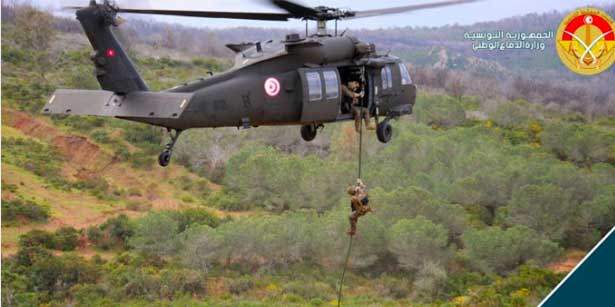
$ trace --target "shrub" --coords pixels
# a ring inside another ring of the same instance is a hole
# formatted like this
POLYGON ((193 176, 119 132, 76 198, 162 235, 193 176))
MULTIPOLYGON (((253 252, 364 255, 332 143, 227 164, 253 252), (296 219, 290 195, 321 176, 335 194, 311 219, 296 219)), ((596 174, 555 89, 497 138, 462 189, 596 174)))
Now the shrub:
POLYGON ((176 239, 179 227, 178 222, 171 217, 171 215, 165 212, 152 212, 139 219, 136 221, 134 234, 129 240, 129 245, 139 251, 149 256, 160 257, 168 255, 177 252, 180 243, 176 239))
POLYGON ((199 208, 188 208, 178 211, 172 211, 166 212, 178 223, 178 232, 183 232, 191 226, 194 225, 206 225, 212 227, 216 227, 222 222, 219 218, 208 210, 199 208))
POLYGON ((29 267, 34 263, 43 259, 51 257, 52 255, 47 249, 39 245, 34 246, 20 246, 20 247, 15 257, 17 265, 29 267))
POLYGON ((587 124, 582 125, 574 123, 558 122, 548 124, 545 128, 539 135, 541 142, 545 148, 551 151, 561 159, 566 160, 570 160, 578 164, 589 165, 600 162, 611 162, 615 160, 615 134, 606 131, 587 124))
POLYGON ((161 272, 161 291, 160 296, 164 298, 173 298, 180 294, 189 294, 193 296, 199 294, 203 294, 205 291, 205 277, 200 273, 195 271, 183 269, 166 269, 161 272))
POLYGON ((395 223, 389 231, 387 238, 388 249, 396 256, 401 266, 407 269, 415 270, 420 268, 424 259, 429 259, 434 262, 439 263, 445 263, 448 252, 447 248, 448 242, 448 231, 442 226, 434 223, 422 216, 419 216, 413 219, 402 219, 395 223))
POLYGON ((419 96, 414 107, 414 112, 418 121, 431 126, 450 128, 459 125, 465 121, 465 112, 459 101, 447 96, 419 96))
POLYGON ((41 246, 49 249, 53 249, 56 245, 55 238, 54 234, 44 230, 34 229, 19 237, 19 245, 21 248, 32 247, 36 247, 41 246))
POLYGON ((522 100, 515 101, 502 102, 496 106, 494 110, 488 110, 489 117, 500 126, 510 128, 521 125, 528 120, 529 115, 528 106, 529 106, 527 102, 522 100))
MULTIPOLYGON (((108 297, 108 289, 104 285, 96 284, 80 284, 71 290, 74 294, 74 298, 79 306, 99 306, 98 302, 102 300, 106 297, 108 297)), ((110 301, 105 303, 101 303, 100 306, 111 305, 110 301)))
POLYGON ((445 269, 442 265, 426 260, 423 263, 418 271, 416 279, 414 283, 415 294, 421 299, 427 301, 432 301, 440 295, 446 283, 448 277, 445 269))
POLYGON ((63 227, 56 230, 55 235, 55 244, 54 248, 58 250, 67 251, 71 251, 75 249, 79 243, 78 239, 79 237, 79 232, 75 228, 71 227, 63 227))
POLYGON ((109 136, 105 130, 99 129, 95 129, 97 130, 92 131, 90 135, 91 139, 95 142, 100 143, 106 143, 110 142, 110 140, 109 136))
POLYGON ((103 198, 107 197, 107 192, 109 189, 109 185, 107 181, 103 178, 98 176, 91 176, 83 180, 78 181, 73 184, 74 187, 81 190, 90 190, 91 194, 99 198, 103 198))
POLYGON ((562 253, 562 249, 555 243, 541 237, 533 230, 524 226, 515 226, 506 230, 494 227, 478 230, 469 230, 462 235, 466 254, 471 265, 484 272, 492 272, 505 273, 515 269, 520 264, 526 263, 531 260, 541 264, 545 264, 558 258, 562 253))
POLYGON ((97 245, 103 248, 103 249, 107 249, 113 246, 127 247, 127 242, 130 237, 134 234, 134 225, 125 214, 121 214, 117 216, 107 219, 104 223, 100 225, 99 229, 103 232, 103 240, 99 241, 97 245))
POLYGON ((377 292, 381 296, 385 296, 390 297, 396 299, 404 299, 410 294, 410 290, 411 286, 405 278, 401 279, 385 275, 383 275, 377 280, 373 284, 377 292))
POLYGON ((32 280, 34 287, 40 291, 47 291, 51 293, 58 292, 62 292, 70 290, 73 285, 80 284, 93 283, 97 280, 99 273, 96 267, 92 264, 86 262, 83 258, 71 255, 59 257, 52 256, 45 258, 32 264, 32 280))
POLYGON ((15 199, 16 200, 8 201, 2 200, 2 217, 4 221, 14 221, 20 218, 24 218, 31 221, 47 221, 50 215, 50 210, 48 206, 41 205, 31 200, 15 199))
POLYGON ((104 236, 103 232, 99 227, 95 226, 89 226, 86 231, 86 235, 88 239, 92 244, 97 245, 103 240, 104 236))
POLYGON ((244 293, 250 290, 254 287, 254 285, 252 281, 249 277, 242 277, 237 279, 233 279, 229 284, 229 292, 235 295, 239 295, 244 293))

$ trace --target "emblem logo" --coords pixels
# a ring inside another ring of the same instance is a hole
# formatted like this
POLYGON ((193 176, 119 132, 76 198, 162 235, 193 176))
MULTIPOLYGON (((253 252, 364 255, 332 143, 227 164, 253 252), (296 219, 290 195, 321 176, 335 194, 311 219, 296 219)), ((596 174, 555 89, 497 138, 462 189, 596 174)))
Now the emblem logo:
POLYGON ((267 79, 266 80, 264 84, 264 88, 267 95, 271 97, 278 95, 280 91, 280 84, 278 80, 275 78, 271 77, 267 79))
POLYGON ((556 37, 556 48, 559 56, 564 65, 576 73, 584 75, 595 75, 609 68, 615 61, 615 32, 614 34, 615 24, 612 18, 604 12, 600 10, 592 8, 583 8, 574 11, 565 18, 560 25, 556 37))

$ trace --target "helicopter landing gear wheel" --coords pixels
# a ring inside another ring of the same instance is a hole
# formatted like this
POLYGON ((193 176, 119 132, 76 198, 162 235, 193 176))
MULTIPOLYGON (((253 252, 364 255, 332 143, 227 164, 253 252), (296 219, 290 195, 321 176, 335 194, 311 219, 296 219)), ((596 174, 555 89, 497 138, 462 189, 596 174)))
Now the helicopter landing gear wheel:
POLYGON ((382 122, 378 124, 376 131, 377 136, 378 140, 382 143, 388 143, 391 139, 393 135, 393 131, 392 127, 389 123, 389 122, 388 118, 382 122))
POLYGON ((165 150, 161 152, 158 158, 159 165, 163 167, 166 167, 170 162, 172 154, 172 151, 168 150, 165 150))
POLYGON ((170 141, 166 144, 165 148, 160 154, 158 158, 159 165, 163 167, 164 167, 168 166, 171 160, 173 148, 182 131, 183 130, 174 129, 167 128, 168 133, 170 137, 170 141), (173 133, 173 129, 175 132, 176 133, 173 133))
POLYGON ((309 125, 305 125, 301 127, 301 135, 303 139, 307 142, 313 141, 317 134, 318 125, 317 127, 314 123, 309 125))

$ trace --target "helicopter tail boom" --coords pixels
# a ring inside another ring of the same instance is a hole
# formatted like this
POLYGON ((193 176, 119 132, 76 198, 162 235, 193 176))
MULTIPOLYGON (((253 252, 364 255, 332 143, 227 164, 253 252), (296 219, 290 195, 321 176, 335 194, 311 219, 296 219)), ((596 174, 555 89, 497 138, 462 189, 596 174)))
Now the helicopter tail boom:
POLYGON ((125 94, 135 91, 147 91, 148 87, 137 71, 133 63, 126 54, 121 45, 111 30, 109 26, 118 26, 118 21, 116 17, 117 9, 106 1, 101 4, 91 1, 89 6, 81 8, 76 12, 77 18, 81 24, 94 50, 91 58, 95 65, 95 73, 102 89, 120 94, 125 94))

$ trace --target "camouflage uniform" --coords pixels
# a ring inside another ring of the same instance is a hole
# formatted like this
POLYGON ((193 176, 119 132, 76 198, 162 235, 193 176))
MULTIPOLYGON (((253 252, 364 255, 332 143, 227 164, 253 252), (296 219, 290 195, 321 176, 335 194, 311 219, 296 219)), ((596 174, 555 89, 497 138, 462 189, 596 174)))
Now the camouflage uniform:
POLYGON ((352 81, 348 83, 348 86, 342 84, 342 91, 344 95, 352 99, 352 111, 355 121, 355 129, 357 133, 360 131, 361 120, 363 119, 367 128, 371 130, 375 129, 375 127, 370 120, 370 116, 368 108, 362 100, 363 96, 363 92, 359 93, 355 92, 359 87, 359 83, 356 81, 352 81))
POLYGON ((366 191, 366 187, 359 178, 355 186, 350 186, 347 191, 351 198, 351 207, 352 211, 349 217, 350 225, 350 229, 346 232, 351 236, 356 233, 356 227, 359 217, 360 217, 372 211, 371 207, 369 207, 369 202, 368 195, 366 191))

